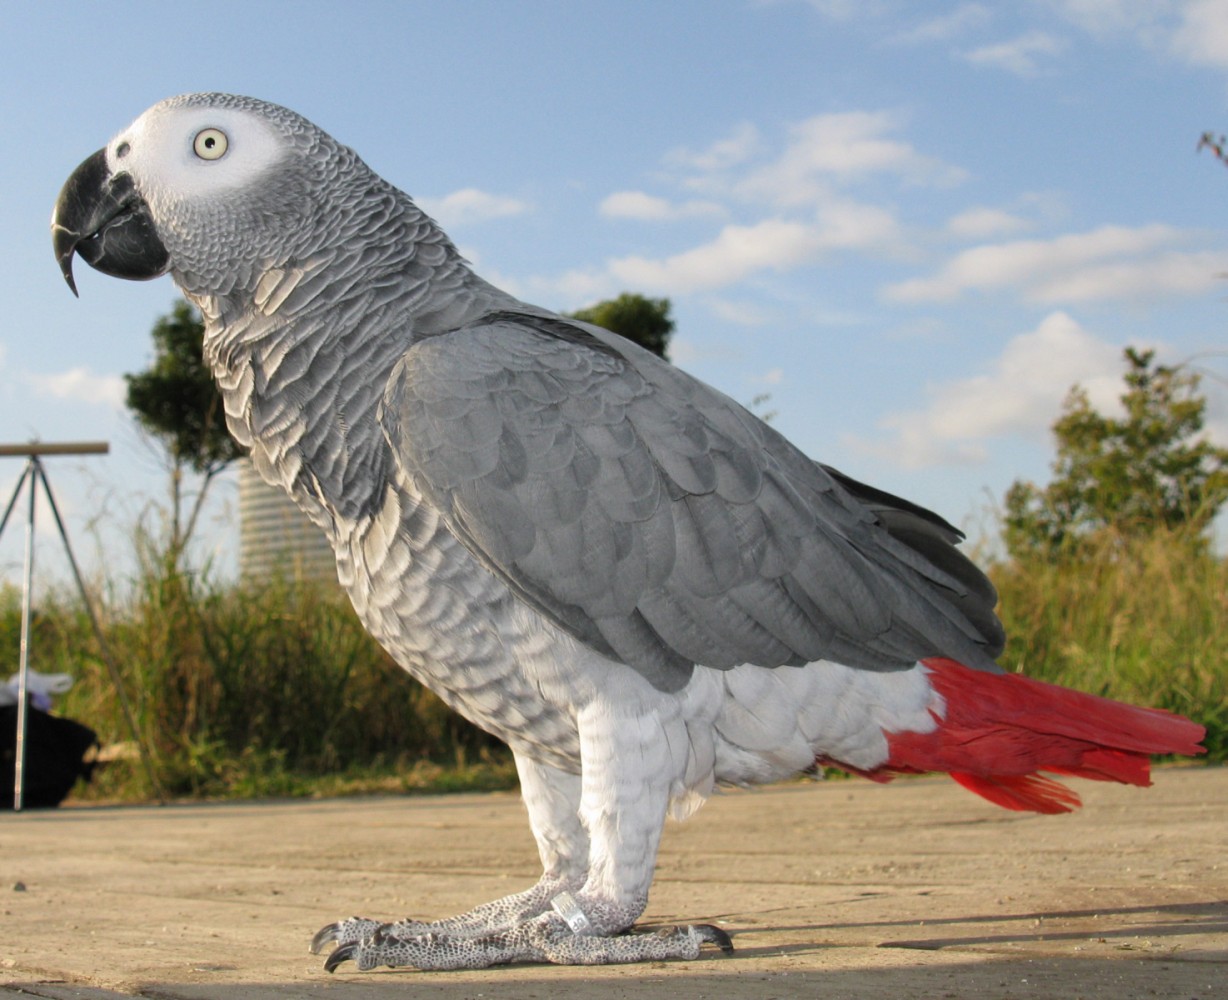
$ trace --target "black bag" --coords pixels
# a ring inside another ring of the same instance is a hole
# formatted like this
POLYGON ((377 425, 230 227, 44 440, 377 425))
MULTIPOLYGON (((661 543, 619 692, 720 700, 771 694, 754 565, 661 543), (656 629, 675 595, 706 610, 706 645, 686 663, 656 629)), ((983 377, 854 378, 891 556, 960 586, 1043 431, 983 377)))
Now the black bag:
MULTIPOLYGON (((79 777, 90 778, 95 763, 84 759, 87 752, 99 744, 95 732, 76 721, 51 715, 28 705, 23 782, 23 808, 57 807, 71 790, 79 777)), ((14 808, 17 712, 17 705, 0 707, 0 809, 14 808)))

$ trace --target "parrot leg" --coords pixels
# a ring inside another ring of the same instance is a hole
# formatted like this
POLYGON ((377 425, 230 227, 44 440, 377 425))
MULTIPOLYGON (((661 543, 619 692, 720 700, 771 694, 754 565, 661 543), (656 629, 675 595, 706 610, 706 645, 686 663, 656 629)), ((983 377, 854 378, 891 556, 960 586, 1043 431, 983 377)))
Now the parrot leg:
POLYGON ((634 731, 660 726, 660 720, 641 717, 631 721, 600 713, 601 723, 581 727, 584 778, 516 755, 523 793, 545 873, 537 885, 525 892, 483 905, 461 916, 431 923, 410 920, 386 924, 357 917, 324 927, 314 938, 313 951, 334 940, 338 945, 324 962, 329 972, 352 959, 361 971, 382 966, 436 970, 469 969, 520 961, 586 965, 696 958, 705 942, 732 952, 729 935, 712 925, 668 928, 646 933, 626 933, 645 908, 669 793, 671 769, 649 759, 634 731), (642 759, 642 767, 627 768, 628 759, 642 759))
POLYGON ((543 876, 533 888, 479 906, 461 915, 430 922, 408 919, 391 923, 355 917, 324 926, 314 937, 310 951, 318 954, 327 943, 336 942, 339 946, 358 945, 378 931, 382 936, 400 939, 428 935, 459 937, 485 935, 519 925, 551 909, 551 902, 559 893, 577 889, 584 884, 589 842, 578 812, 581 787, 581 777, 533 760, 521 754, 514 754, 522 793, 543 866, 543 876))

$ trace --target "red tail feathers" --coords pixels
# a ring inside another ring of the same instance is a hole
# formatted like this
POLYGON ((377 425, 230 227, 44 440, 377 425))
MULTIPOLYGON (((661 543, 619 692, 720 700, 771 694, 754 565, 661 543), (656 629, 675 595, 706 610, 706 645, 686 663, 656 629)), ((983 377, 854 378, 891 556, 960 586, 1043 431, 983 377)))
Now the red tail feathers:
POLYGON ((1150 784, 1150 754, 1199 754, 1204 728, 1166 711, 1132 706, 1014 674, 991 674, 971 669, 951 660, 937 658, 924 661, 932 685, 945 701, 945 713, 931 733, 888 732, 889 762, 869 776, 885 780, 893 773, 948 772, 960 784, 1005 808, 1049 813, 1068 812, 1079 805, 1078 795, 1038 771, 1145 786, 1150 784))

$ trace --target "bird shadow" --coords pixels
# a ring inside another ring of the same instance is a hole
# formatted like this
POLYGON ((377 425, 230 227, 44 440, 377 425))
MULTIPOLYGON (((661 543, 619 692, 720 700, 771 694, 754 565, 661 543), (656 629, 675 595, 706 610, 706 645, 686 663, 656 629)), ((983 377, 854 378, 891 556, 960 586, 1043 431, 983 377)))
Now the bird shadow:
POLYGON ((1169 949, 1180 946, 1176 939, 1198 935, 1225 935, 1223 948, 1198 950, 1199 957, 1228 961, 1228 900, 1210 900, 1204 902, 1090 909, 1034 910, 1014 913, 972 914, 924 921, 926 931, 936 931, 923 937, 896 938, 891 933, 895 928, 918 928, 918 921, 893 920, 783 925, 744 928, 728 927, 740 952, 748 955, 774 953, 803 953, 816 950, 814 943, 781 946, 745 947, 758 934, 798 933, 821 940, 825 933, 861 930, 885 939, 868 942, 876 947, 935 951, 980 946, 1002 946, 1039 941, 1091 941, 1107 943, 1143 938, 1151 940, 1170 939, 1169 949), (964 927, 977 927, 979 933, 959 933, 964 927), (1065 922, 1081 922, 1077 928, 1061 927, 1065 922), (987 931, 986 927, 1001 928, 987 931))
MULTIPOLYGON (((63 980, 6 984, 17 994, 56 998, 87 995, 93 1000, 122 1000, 131 996, 165 1000, 405 1000, 467 1000, 495 996, 502 1000, 658 1000, 665 994, 673 1000, 780 1000, 787 997, 822 997, 837 1000, 927 1000, 974 997, 980 1000, 1065 1000, 1102 997, 1120 1000, 1166 996, 1210 1000, 1228 979, 1228 900, 1165 905, 977 914, 926 921, 927 937, 893 937, 916 921, 893 920, 738 927, 735 917, 723 922, 734 937, 736 950, 730 956, 707 950, 697 961, 590 967, 523 965, 447 973, 384 969, 364 974, 342 968, 334 977, 308 968, 288 981, 226 981, 238 970, 230 964, 196 968, 200 981, 143 982, 114 993, 87 983, 89 993, 70 992, 63 980), (1043 950, 1043 942, 1102 941, 1102 949, 1071 954, 1069 943, 1059 955, 1043 950), (1064 929, 1044 927, 1049 921, 1094 921, 1093 928, 1064 929), (1124 944, 1126 938, 1164 939, 1164 946, 1124 944), (1182 953, 1180 938, 1198 935, 1204 942, 1182 953), (1205 948, 1207 935, 1219 935, 1224 947, 1205 948), (849 932, 865 931, 865 940, 848 940, 849 932), (757 937, 771 934, 775 943, 756 944, 757 937), (781 937, 805 937, 801 943, 780 942, 781 937), (1016 950, 1038 942, 1042 949, 1016 950)), ((0 979, 0 998, 9 993, 0 979)))
MULTIPOLYGON (((519 966, 472 972, 436 973, 396 970, 284 982, 196 983, 161 982, 138 985, 132 993, 89 992, 90 1000, 117 1000, 131 996, 171 1000, 405 1000, 473 1000, 489 996, 505 1000, 659 1000, 663 995, 675 1000, 774 1000, 820 997, 836 1000, 933 1000, 940 998, 991 1000, 1071 1000, 1075 998, 1111 998, 1115 1000, 1165 996, 1210 1000, 1223 985, 1226 969, 1220 962, 1132 961, 1119 958, 1052 956, 1029 957, 992 955, 943 960, 938 955, 914 962, 869 963, 858 957, 856 967, 799 968, 784 956, 777 967, 759 960, 747 969, 736 958, 714 957, 693 962, 592 968, 519 966)), ((65 992, 41 992, 36 984, 25 983, 22 992, 61 1000, 65 992)))

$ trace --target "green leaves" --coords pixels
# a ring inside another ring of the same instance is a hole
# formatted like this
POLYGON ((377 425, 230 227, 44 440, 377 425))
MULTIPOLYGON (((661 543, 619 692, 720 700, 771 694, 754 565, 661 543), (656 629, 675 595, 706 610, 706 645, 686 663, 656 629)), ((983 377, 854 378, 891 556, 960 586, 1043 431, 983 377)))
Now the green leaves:
POLYGON ((624 292, 614 299, 604 301, 570 314, 572 318, 597 325, 627 338, 663 358, 667 357, 668 342, 676 326, 670 315, 671 305, 669 298, 651 299, 639 294, 624 292))
POLYGON ((169 461, 169 533, 163 554, 169 566, 179 566, 213 478, 243 453, 227 431, 222 396, 213 381, 203 359, 204 325, 195 310, 184 300, 177 301, 170 314, 159 318, 153 329, 154 361, 144 372, 124 375, 127 383, 126 403, 142 428, 165 448, 169 461), (184 473, 189 467, 202 477, 188 514, 184 517, 184 473))
POLYGON ((241 451, 227 432, 222 399, 202 358, 204 327, 198 315, 186 301, 179 300, 170 314, 159 318, 152 331, 155 354, 152 366, 141 373, 124 375, 127 386, 126 403, 142 427, 164 445, 176 465, 190 465, 197 473, 208 474, 217 471, 241 455, 241 451))
POLYGON ((1126 348, 1122 417, 1107 417, 1094 409, 1082 387, 1073 387, 1053 428, 1057 444, 1052 483, 1043 488, 1018 480, 1007 491, 1004 536, 1012 558, 1070 556, 1092 538, 1109 529, 1126 538, 1148 535, 1158 529, 1183 530, 1197 540, 1228 497, 1228 449, 1216 447, 1200 436, 1207 402, 1199 393, 1199 376, 1183 368, 1155 365, 1154 352, 1126 348))

